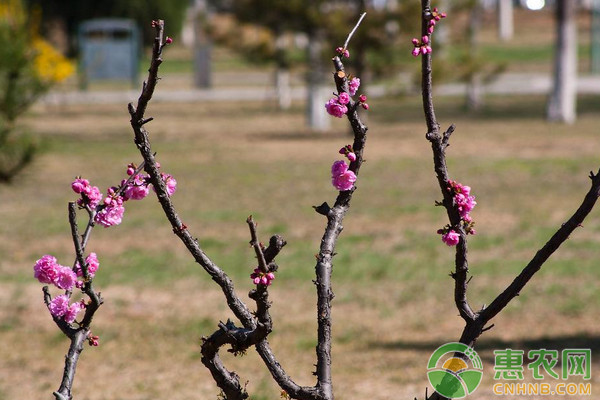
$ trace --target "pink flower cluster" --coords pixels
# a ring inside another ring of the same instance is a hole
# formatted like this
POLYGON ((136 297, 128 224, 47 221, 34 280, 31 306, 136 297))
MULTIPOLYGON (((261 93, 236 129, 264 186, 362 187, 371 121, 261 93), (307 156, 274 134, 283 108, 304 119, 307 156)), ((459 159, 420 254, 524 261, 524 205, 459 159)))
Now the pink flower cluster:
POLYGON ((81 194, 81 198, 77 200, 77 204, 81 207, 89 206, 92 209, 96 208, 102 199, 102 194, 100 190, 95 186, 91 186, 88 180, 78 177, 72 182, 71 187, 74 192, 78 194, 81 194))
POLYGON ((424 54, 432 53, 432 47, 430 46, 429 37, 427 36, 423 36, 420 42, 417 38, 412 38, 412 44, 414 45, 414 49, 412 50, 412 54, 415 58, 421 54, 426 55, 424 54))
POLYGON ((34 277, 40 281, 41 283, 52 284, 61 289, 70 290, 75 286, 77 279, 76 273, 69 267, 58 264, 56 258, 50 255, 45 255, 38 260, 37 260, 34 266, 34 277))
POLYGON ((69 324, 74 322, 78 314, 81 310, 85 308, 85 304, 83 300, 73 303, 69 305, 69 297, 63 294, 58 296, 51 300, 48 307, 50 311, 51 315, 57 318, 61 318, 69 324))
MULTIPOLYGON (((148 175, 136 174, 136 166, 130 163, 127 168, 127 174, 132 178, 121 181, 121 187, 110 187, 107 191, 107 196, 102 200, 103 196, 98 188, 90 185, 89 181, 80 177, 76 178, 71 185, 73 191, 82 196, 76 203, 81 207, 97 211, 95 217, 94 221, 102 226, 107 227, 117 225, 121 223, 125 211, 124 202, 131 200, 141 200, 149 194, 149 190, 150 180, 148 175)), ((170 174, 162 173, 160 174, 166 185, 168 193, 170 197, 176 190, 177 182, 170 174)))
MULTIPOLYGON (((453 192, 453 202, 458 211, 461 218, 461 222, 464 228, 466 233, 474 235, 477 232, 473 229, 474 223, 469 213, 476 206, 475 196, 470 195, 471 189, 469 186, 463 185, 455 181, 450 181, 447 190, 453 192)), ((442 241, 449 246, 454 246, 459 243, 460 235, 453 229, 448 224, 445 228, 439 229, 437 233, 442 235, 442 241)))
MULTIPOLYGON (((354 183, 357 179, 356 175, 353 171, 349 170, 349 166, 344 160, 340 160, 334 162, 331 168, 332 179, 332 183, 335 188, 340 191, 345 191, 349 190, 353 187, 354 183)), ((356 154, 352 153, 355 157, 356 154)))
POLYGON ((447 17, 446 13, 441 12, 436 8, 434 8, 429 15, 429 19, 428 23, 427 30, 428 35, 424 36, 419 40, 413 37, 412 42, 414 47, 412 51, 412 55, 416 57, 421 54, 426 55, 424 54, 432 53, 432 48, 430 44, 430 37, 433 33, 437 22, 441 19, 447 17))
MULTIPOLYGON (((95 274, 99 267, 99 262, 96 253, 92 252, 86 257, 85 261, 87 265, 87 271, 90 278, 94 278, 95 274)), ((79 262, 76 262, 75 269, 76 275, 79 277, 83 277, 83 272, 79 262)))
MULTIPOLYGON (((77 262, 74 272, 72 268, 58 264, 56 258, 50 255, 44 255, 34 264, 34 277, 42 283, 52 284, 61 289, 70 291, 75 287, 81 288, 84 283, 76 278, 83 275, 81 268, 77 262)), ((83 301, 74 303, 69 305, 69 296, 65 294, 58 296, 51 300, 48 306, 51 315, 57 318, 61 318, 68 323, 72 323, 76 319, 77 315, 86 305, 83 301)), ((95 253, 91 253, 86 259, 89 275, 93 277, 99 266, 99 262, 95 253)))
POLYGON ((339 96, 331 98, 325 105, 326 111, 331 115, 338 118, 343 118, 341 117, 349 111, 347 105, 349 102, 349 97, 348 93, 342 92, 339 96))
POLYGON ((446 190, 454 192, 454 202, 457 208, 462 219, 467 222, 471 222, 472 220, 471 216, 469 215, 470 211, 474 208, 476 204, 475 197, 470 195, 471 188, 469 186, 463 185, 455 181, 449 181, 449 186, 446 190))
MULTIPOLYGON (((338 118, 342 118, 344 114, 348 113, 349 107, 352 107, 353 111, 357 105, 351 101, 351 96, 355 95, 361 83, 359 78, 348 75, 348 93, 344 92, 341 92, 330 99, 325 105, 326 111, 331 115, 338 118)), ((359 103, 365 110, 369 110, 369 106, 366 102, 367 97, 364 94, 359 96, 359 103)), ((345 57, 349 57, 349 53, 348 50, 341 47, 336 48, 337 53, 345 57)))
POLYGON ((253 273, 249 276, 253 281, 254 284, 258 285, 269 286, 275 278, 275 277, 274 273, 270 272, 266 273, 262 272, 259 268, 255 268, 253 273))

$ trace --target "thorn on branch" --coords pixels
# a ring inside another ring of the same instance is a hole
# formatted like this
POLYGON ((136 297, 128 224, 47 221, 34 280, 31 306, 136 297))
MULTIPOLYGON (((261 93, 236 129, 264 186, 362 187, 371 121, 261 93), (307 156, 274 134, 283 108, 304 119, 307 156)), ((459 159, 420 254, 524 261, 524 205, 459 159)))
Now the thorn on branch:
POLYGON ((443 133, 443 137, 442 142, 443 147, 448 147, 449 145, 449 141, 450 137, 454 131, 455 129, 455 125, 453 124, 443 133))
POLYGON ((481 330, 482 333, 492 329, 495 325, 496 324, 492 324, 490 325, 487 327, 486 327, 481 330))
POLYGON ((139 121, 138 122, 139 126, 142 126, 149 122, 150 122, 155 118, 151 117, 150 117, 143 119, 139 121))
POLYGON ((322 215, 327 216, 329 213, 331 209, 327 202, 325 202, 320 205, 321 206, 314 206, 312 207, 316 210, 315 211, 322 215))

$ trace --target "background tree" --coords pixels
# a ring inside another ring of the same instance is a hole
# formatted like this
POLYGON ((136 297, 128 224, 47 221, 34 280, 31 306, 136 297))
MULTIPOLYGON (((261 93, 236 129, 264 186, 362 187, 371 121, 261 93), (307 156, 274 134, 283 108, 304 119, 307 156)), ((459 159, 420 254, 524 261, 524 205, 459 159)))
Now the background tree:
POLYGON ((63 80, 75 71, 73 65, 60 54, 47 42, 41 39, 37 34, 38 18, 25 13, 19 0, 0 1, 0 182, 10 182, 33 158, 36 148, 35 142, 27 133, 25 129, 17 124, 17 119, 30 108, 33 103, 55 83, 63 80))
POLYGON ((566 0, 558 0, 556 3, 556 40, 554 62, 553 85, 547 108, 547 116, 548 120, 569 123, 575 122, 576 116, 577 78, 577 37, 576 20, 577 2, 566 0))
MULTIPOLYGON (((175 37, 180 33, 184 19, 186 10, 189 4, 189 0, 130 0, 126 1, 114 0, 99 1, 89 0, 25 0, 30 8, 39 7, 42 13, 42 29, 46 32, 49 28, 64 27, 66 36, 71 38, 75 37, 79 24, 83 21, 95 18, 113 17, 134 19, 142 29, 144 42, 145 45, 152 45, 153 32, 147 21, 154 19, 159 15, 163 18, 169 20, 169 35, 175 37)), ((75 48, 73 40, 68 40, 69 54, 74 54, 75 48)))
MULTIPOLYGON (((275 63, 275 81, 278 85, 277 93, 287 93, 282 87, 288 80, 291 64, 310 70, 306 77, 307 87, 308 125, 316 129, 325 129, 329 123, 322 118, 322 105, 330 92, 322 87, 324 80, 323 61, 332 47, 344 41, 343 32, 354 23, 361 12, 366 11, 369 17, 361 24, 361 28, 353 38, 353 49, 348 64, 361 78, 362 92, 368 84, 372 75, 379 76, 393 73, 403 54, 398 48, 403 46, 400 33, 414 30, 416 23, 409 17, 417 12, 418 4, 413 2, 390 2, 377 6, 370 0, 320 0, 312 3, 309 8, 303 1, 230 0, 226 1, 213 1, 213 7, 221 13, 229 13, 239 24, 228 29, 216 19, 213 34, 216 40, 243 55, 249 60, 256 63, 275 63), (307 39, 307 49, 302 49, 294 45, 294 38, 298 34, 307 39), (250 27, 254 26, 254 35, 243 35, 250 27), (254 36, 253 44, 250 36, 254 36)), ((279 96, 280 106, 288 103, 279 96)))

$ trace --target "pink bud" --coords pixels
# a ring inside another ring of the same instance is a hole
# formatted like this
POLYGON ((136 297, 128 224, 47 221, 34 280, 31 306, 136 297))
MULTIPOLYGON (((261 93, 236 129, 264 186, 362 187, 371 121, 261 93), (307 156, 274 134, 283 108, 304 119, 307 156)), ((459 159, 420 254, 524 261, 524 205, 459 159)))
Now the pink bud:
POLYGON ((428 44, 429 42, 429 38, 428 36, 424 36, 422 37, 422 41, 424 44, 428 44))
POLYGON ((167 36, 165 40, 166 45, 167 44, 171 44, 173 41, 173 39, 171 37, 167 36))
POLYGON ((434 32, 434 26, 432 25, 430 25, 427 30, 428 33, 431 34, 434 32))
POLYGON ((447 14, 444 12, 440 14, 441 18, 446 18, 447 14))
POLYGON ((362 102, 362 103, 366 102, 367 98, 367 96, 363 94, 362 93, 359 97, 360 102, 362 102))
POLYGON ((335 53, 336 52, 340 54, 343 52, 343 48, 342 47, 338 47, 335 49, 335 53))
POLYGON ((419 44, 419 43, 418 39, 414 38, 412 40, 413 45, 418 46, 419 44))
POLYGON ((415 47, 411 53, 414 57, 417 57, 420 53, 420 49, 419 47, 415 47))
POLYGON ((369 110, 369 106, 368 104, 363 102, 362 104, 361 102, 361 105, 365 110, 369 110))
POLYGON ((344 57, 349 58, 350 56, 350 54, 348 50, 346 50, 348 49, 344 50, 343 55, 344 57))
POLYGON ((350 152, 346 155, 348 159, 352 162, 356 160, 356 155, 354 154, 356 153, 350 152))

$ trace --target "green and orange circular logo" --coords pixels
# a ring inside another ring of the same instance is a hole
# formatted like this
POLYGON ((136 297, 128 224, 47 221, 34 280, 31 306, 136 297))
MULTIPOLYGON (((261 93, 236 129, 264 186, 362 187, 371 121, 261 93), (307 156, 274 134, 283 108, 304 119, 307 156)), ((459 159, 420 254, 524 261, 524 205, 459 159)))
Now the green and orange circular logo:
POLYGON ((482 379, 483 373, 483 368, 481 360, 477 353, 470 347, 462 343, 452 342, 441 346, 434 351, 429 360, 427 368, 427 373, 429 381, 438 393, 450 399, 460 399, 472 393, 479 385, 482 379))

